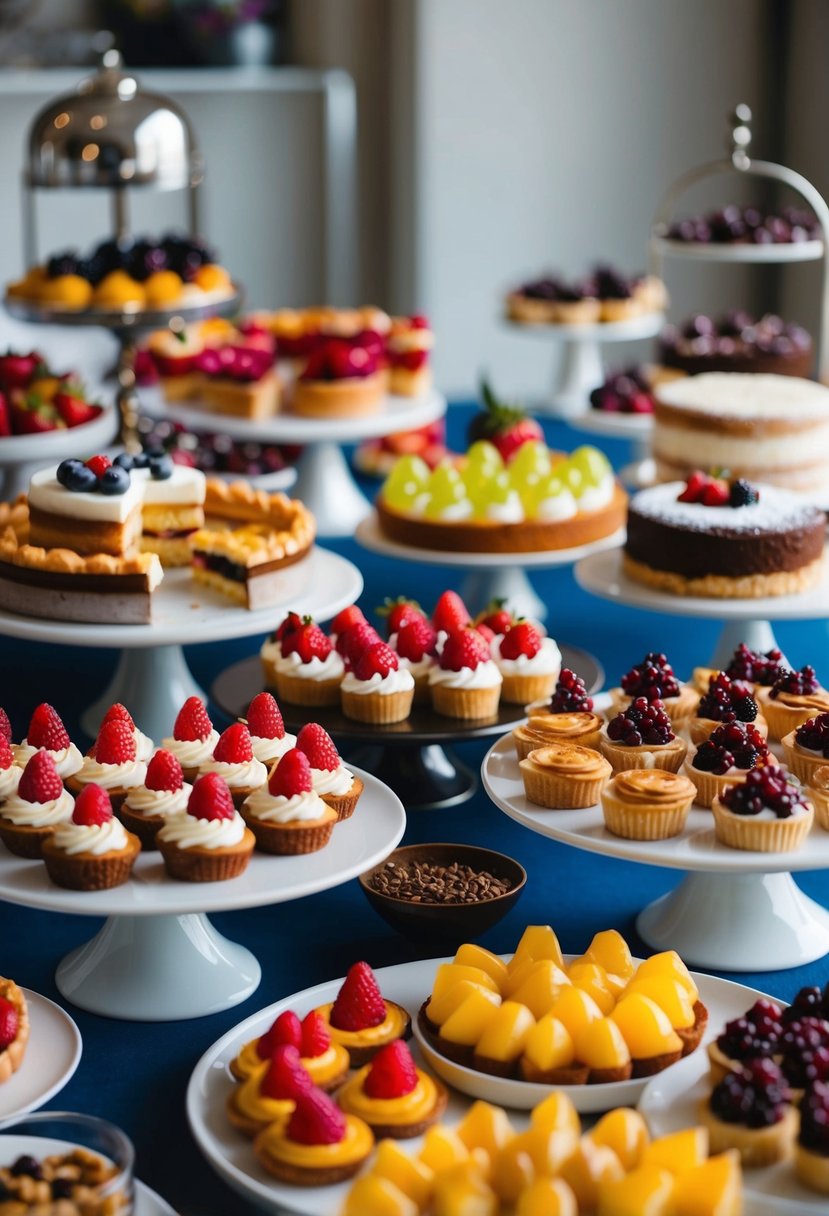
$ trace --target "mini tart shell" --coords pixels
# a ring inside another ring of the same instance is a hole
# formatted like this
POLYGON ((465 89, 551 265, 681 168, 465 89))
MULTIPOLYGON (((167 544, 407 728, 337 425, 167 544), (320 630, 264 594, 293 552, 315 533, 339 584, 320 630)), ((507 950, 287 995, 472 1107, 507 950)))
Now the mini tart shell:
POLYGON ((711 809, 713 813, 716 839, 730 848, 762 852, 792 852, 801 848, 811 830, 814 819, 814 809, 810 803, 806 812, 780 819, 760 819, 751 815, 739 815, 729 810, 720 800, 719 796, 713 799, 711 809))
POLYGON ((669 1067, 680 1060, 684 1054, 682 1049, 675 1051, 661 1053, 655 1056, 632 1059, 632 1077, 636 1079, 655 1075, 669 1067))
POLYGON ((56 885, 73 890, 103 890, 118 886, 128 881, 133 866, 141 848, 139 838, 127 831, 127 844, 123 849, 98 855, 86 852, 70 855, 56 847, 53 840, 46 840, 42 847, 42 856, 49 876, 56 885))
POLYGON ((800 1182, 809 1189, 821 1194, 829 1195, 829 1156, 817 1153, 807 1149, 798 1143, 795 1148, 794 1163, 794 1172, 800 1182))
POLYGON ((275 685, 279 700, 292 704, 310 707, 334 707, 340 703, 340 693, 341 677, 317 680, 286 672, 275 670, 275 685))
POLYGON ((503 685, 499 683, 491 688, 452 688, 444 684, 433 683, 429 686, 432 706, 436 713, 452 718, 470 720, 483 720, 491 718, 496 715, 503 685))
POLYGON ((798 1128, 799 1115, 794 1106, 787 1106, 782 1120, 769 1126, 755 1129, 718 1119, 711 1111, 708 1099, 702 1099, 698 1107, 698 1120, 709 1132, 709 1154, 715 1155, 733 1148, 739 1152, 742 1165, 751 1168, 760 1167, 787 1160, 793 1155, 798 1128))
MULTIPOLYGON (((239 1109, 237 1101, 240 1086, 235 1086, 226 1100, 225 1111, 228 1120, 232 1126, 251 1139, 255 1138, 262 1130, 276 1120, 270 1117, 260 1120, 255 1119, 239 1109)), ((287 1099, 279 1105, 284 1105, 284 1113, 276 1118, 285 1118, 291 1114, 295 1105, 292 1100, 287 1099)))
POLYGON ((198 848, 184 849, 175 844, 157 840, 157 847, 161 852, 167 872, 173 877, 182 881, 195 882, 206 882, 221 881, 237 877, 247 868, 256 842, 253 833, 246 826, 242 841, 237 845, 214 849, 198 848))
POLYGON ((696 795, 696 788, 689 779, 678 773, 656 769, 635 769, 615 774, 603 791, 601 797, 605 825, 613 834, 626 839, 641 840, 661 840, 678 835, 683 831, 692 804, 696 795))
POLYGON ((595 751, 578 745, 558 743, 532 751, 519 765, 527 799, 536 805, 550 809, 577 809, 595 806, 612 774, 610 762, 595 751))
POLYGON ((389 1023, 387 1030, 378 1034, 369 1041, 365 1040, 365 1031, 343 1031, 332 1025, 330 1019, 333 1002, 316 1008, 315 1012, 319 1013, 325 1022, 332 1041, 345 1048, 349 1055, 352 1068, 359 1068, 368 1063, 381 1048, 398 1039, 407 1040, 411 1035, 411 1019, 407 1011, 400 1005, 384 999, 387 1012, 386 1021, 379 1026, 370 1028, 370 1032, 376 1032, 389 1023), (395 1015, 392 1020, 389 1016, 389 1010, 395 1015))
POLYGON ((692 1026, 684 1028, 674 1028, 675 1032, 682 1041, 682 1057, 689 1055, 698 1047, 707 1028, 709 1019, 708 1009, 701 1000, 697 999, 694 1003, 693 1009, 694 1015, 694 1022, 692 1026))
POLYGON ((254 835, 257 850, 274 855, 291 856, 307 854, 320 850, 328 844, 337 820, 336 812, 329 806, 326 810, 326 814, 314 820, 279 823, 266 822, 256 818, 243 807, 240 812, 248 830, 254 835))
POLYGON ((3 818, 0 810, 0 839, 9 852, 19 857, 31 860, 40 860, 42 856, 42 846, 54 833, 55 827, 51 825, 38 827, 29 825, 16 825, 3 818))
MULTIPOLYGON (((829 832, 829 788, 823 788, 819 785, 814 784, 816 773, 814 769, 811 775, 812 783, 808 784, 805 791, 808 799, 812 804, 815 814, 815 819, 819 827, 829 832)), ((829 779, 829 768, 827 768, 826 775, 829 779)))
MULTIPOLYGON (((337 1095, 337 1103, 346 1114, 352 1113, 368 1124, 378 1141, 384 1139, 410 1139, 424 1134, 426 1130, 441 1118, 448 1104, 448 1091, 439 1081, 429 1075, 427 1079, 434 1088, 435 1099, 431 1109, 416 1121, 406 1123, 382 1122, 387 1104, 383 1099, 376 1100, 376 1108, 369 1114, 367 1110, 358 1113, 349 1109, 351 1095, 362 1087, 370 1066, 365 1066, 348 1080, 337 1095)), ((428 1075, 418 1068, 418 1080, 428 1075)))
POLYGON ((558 676, 556 672, 535 675, 507 674, 502 671, 502 682, 500 700, 507 704, 527 705, 534 701, 548 699, 553 693, 558 676))
POLYGON ((610 740, 603 731, 600 741, 601 754, 609 761, 615 773, 636 769, 659 769, 677 773, 681 766, 687 751, 687 742, 677 737, 665 744, 644 744, 636 746, 627 746, 610 740))
MULTIPOLYGON (((692 762, 693 758, 689 754, 682 769, 696 787, 697 793, 694 805, 710 809, 713 801, 727 786, 743 782, 749 770, 739 769, 732 773, 718 774, 695 769, 692 762)), ((766 763, 771 764, 778 763, 770 753, 766 763)))
POLYGON ((709 1063, 709 1078, 712 1089, 723 1080, 727 1073, 740 1071, 744 1064, 744 1061, 728 1057, 719 1046, 715 1038, 707 1045, 707 1052, 709 1063))
POLYGON ((10 1079, 22 1064, 30 1032, 28 1009, 24 994, 17 984, 12 980, 0 977, 0 996, 15 1006, 18 1016, 18 1027, 16 1036, 6 1048, 0 1050, 0 1084, 10 1079))
POLYGON ((343 713, 352 720, 373 724, 390 724, 405 720, 410 712, 414 696, 414 688, 388 693, 356 693, 344 690, 341 686, 340 691, 340 700, 343 713))
POLYGON ((815 770, 829 764, 829 758, 801 747, 796 740, 796 731, 792 730, 781 739, 786 765, 804 784, 808 785, 815 770))
POLYGON ((261 1131, 254 1141, 254 1153, 265 1170, 277 1179, 290 1185, 310 1187, 330 1186, 347 1180, 355 1175, 370 1155, 374 1145, 374 1136, 367 1124, 354 1116, 346 1115, 347 1131, 346 1142, 353 1141, 353 1155, 347 1160, 336 1160, 342 1149, 342 1143, 329 1146, 307 1146, 293 1145, 293 1155, 303 1149, 302 1156, 308 1157, 308 1165, 280 1156, 281 1143, 290 1144, 280 1124, 272 1124, 261 1131))
POLYGON ((518 760, 524 759, 535 749, 544 747, 553 742, 569 742, 598 751, 603 720, 597 713, 579 712, 561 714, 545 713, 532 714, 526 723, 522 723, 511 732, 518 760))
MULTIPOLYGON (((721 721, 702 717, 693 717, 688 724, 688 731, 692 745, 697 746, 709 738, 713 731, 723 724, 721 721)), ((751 725, 755 727, 765 740, 769 737, 769 726, 763 715, 759 713, 751 725)))
POLYGON ((549 1069, 540 1069, 524 1055, 519 1062, 519 1074, 522 1080, 532 1083, 550 1085, 555 1087, 587 1084, 590 1073, 588 1066, 574 1060, 571 1064, 549 1069))
POLYGON ((320 795, 322 799, 330 808, 336 812, 338 823, 351 817, 361 796, 364 789, 364 784, 358 776, 354 775, 350 789, 344 794, 325 793, 320 795))
POLYGON ((801 695, 782 692, 776 699, 771 696, 772 688, 764 687, 755 691, 755 698, 762 713, 768 723, 770 737, 774 740, 780 740, 791 731, 795 730, 811 718, 825 712, 829 712, 829 692, 821 687, 816 694, 801 695))
MULTIPOLYGON (((687 725, 696 713, 700 699, 700 694, 695 688, 688 684, 680 684, 678 696, 663 698, 662 703, 676 730, 681 729, 687 725)), ((621 687, 616 687, 609 690, 611 701, 611 707, 608 711, 608 717, 613 717, 628 707, 635 698, 625 693, 621 687)))

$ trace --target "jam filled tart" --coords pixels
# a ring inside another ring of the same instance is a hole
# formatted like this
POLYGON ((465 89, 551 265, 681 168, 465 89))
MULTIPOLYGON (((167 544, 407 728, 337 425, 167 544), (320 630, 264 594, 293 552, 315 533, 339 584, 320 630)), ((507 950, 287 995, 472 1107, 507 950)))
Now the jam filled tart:
POLYGON ((729 786, 744 780, 747 772, 759 766, 777 766, 777 761, 769 751, 767 743, 754 725, 736 721, 721 725, 688 756, 683 770, 697 788, 696 806, 711 807, 713 800, 729 786))
POLYGON ((751 722, 765 738, 769 734, 766 721, 759 711, 757 701, 750 686, 730 679, 724 671, 710 675, 708 687, 701 698, 696 713, 689 726, 691 742, 696 745, 704 741, 721 723, 734 721, 751 722))
POLYGON ((731 1149, 738 1150, 743 1166, 760 1167, 786 1160, 793 1156, 798 1128, 798 1114, 791 1102, 791 1091, 779 1066, 771 1058, 749 1060, 739 1071, 731 1071, 715 1086, 709 1098, 702 1101, 699 1108, 700 1122, 708 1129, 710 1150, 714 1154, 731 1149))
POLYGON ((622 711, 634 699, 643 697, 649 702, 660 700, 677 730, 683 727, 695 713, 699 699, 698 693, 691 687, 679 682, 665 654, 650 651, 639 663, 631 668, 622 678, 620 687, 609 689, 614 713, 622 711))
POLYGON ((799 727, 785 735, 781 741, 787 767, 802 781, 807 785, 811 782, 813 774, 829 761, 829 711, 810 718, 799 727))
POLYGON ((0 1083, 7 1081, 22 1064, 29 1036, 29 1018, 26 1000, 22 991, 14 981, 0 976, 0 1083))

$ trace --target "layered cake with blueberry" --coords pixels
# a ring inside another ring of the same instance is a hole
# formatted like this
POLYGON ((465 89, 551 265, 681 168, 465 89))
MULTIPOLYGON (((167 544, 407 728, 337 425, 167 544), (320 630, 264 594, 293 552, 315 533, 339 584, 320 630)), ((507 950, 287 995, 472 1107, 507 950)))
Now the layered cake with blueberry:
POLYGON ((623 563, 625 573, 635 581, 675 595, 727 598, 749 598, 794 594, 814 586, 822 578, 826 514, 785 489, 773 485, 754 486, 744 479, 728 481, 695 471, 686 482, 671 482, 640 491, 630 500, 623 563))
POLYGON ((667 382, 656 388, 652 449, 659 481, 668 481, 685 476, 697 469, 725 469, 734 477, 769 483, 806 494, 823 491, 829 477, 829 387, 799 377, 735 372, 712 372, 667 382))
POLYGON ((569 281, 559 274, 549 274, 526 283, 509 293, 506 299, 506 310, 509 320, 533 324, 588 324, 620 321, 662 310, 667 305, 667 294, 663 283, 652 275, 627 276, 609 265, 599 265, 583 279, 569 281))
POLYGON ((803 327, 786 321, 774 314, 766 314, 758 318, 742 310, 735 310, 718 319, 700 314, 694 316, 680 326, 667 326, 660 335, 659 358, 664 366, 692 376, 702 373, 759 373, 809 378, 812 369, 813 353, 811 337, 803 327))

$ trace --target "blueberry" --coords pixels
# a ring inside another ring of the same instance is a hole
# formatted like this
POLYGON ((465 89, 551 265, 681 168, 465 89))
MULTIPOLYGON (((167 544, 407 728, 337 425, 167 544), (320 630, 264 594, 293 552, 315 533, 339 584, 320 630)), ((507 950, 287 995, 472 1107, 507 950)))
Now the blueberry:
POLYGON ((95 492, 97 485, 97 478, 94 472, 81 462, 72 460, 63 463, 73 466, 64 472, 63 479, 57 478, 65 488, 72 492, 95 492))
POLYGON ((74 471, 79 468, 83 468, 83 462, 75 458, 70 458, 61 462, 58 467, 56 473, 56 478, 59 484, 66 486, 74 471))
POLYGON ((135 467, 135 459, 133 455, 125 452, 120 454, 114 459, 113 464, 128 471, 135 467))
POLYGON ((120 466, 114 465, 104 471, 99 480, 99 488, 101 493, 108 496, 118 496, 124 494, 130 486, 130 477, 128 472, 120 466))
POLYGON ((149 467, 150 456, 145 450, 132 456, 132 469, 145 469, 149 467))
POLYGON ((166 480, 173 476, 174 466, 172 459, 168 453, 157 456, 151 456, 149 462, 150 473, 152 478, 156 480, 166 480))

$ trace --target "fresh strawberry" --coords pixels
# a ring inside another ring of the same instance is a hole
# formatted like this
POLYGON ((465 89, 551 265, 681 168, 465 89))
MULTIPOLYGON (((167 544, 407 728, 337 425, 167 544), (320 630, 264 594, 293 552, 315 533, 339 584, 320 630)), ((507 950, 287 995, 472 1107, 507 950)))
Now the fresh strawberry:
POLYGON ((356 605, 352 605, 345 608, 335 616, 331 624, 331 633, 338 636, 354 626, 358 624, 366 623, 366 617, 360 608, 356 605))
POLYGON ((9 403, 4 393, 0 392, 0 438, 8 436, 12 434, 12 421, 9 403))
POLYGON ((72 821, 76 824, 87 826, 100 826, 113 818, 113 813, 110 797, 107 791, 95 783, 91 783, 84 786, 75 801, 72 817, 72 821))
POLYGON ((61 751, 70 746, 69 736, 60 717, 55 709, 47 703, 41 703, 34 711, 30 720, 26 738, 28 743, 35 748, 43 748, 49 751, 61 751))
POLYGON ((449 633, 462 628, 469 623, 471 617, 461 597, 455 592, 450 589, 442 593, 436 605, 432 615, 432 625, 436 631, 449 633))
POLYGON ((48 752, 39 749, 28 761, 21 775, 18 788, 18 795, 27 802, 43 803, 58 799, 63 791, 63 783, 56 769, 54 762, 48 752))
POLYGON ((437 636, 434 630, 426 619, 419 619, 415 618, 403 625, 398 632, 396 648, 398 655, 414 663, 420 662, 425 655, 434 655, 436 646, 437 636))
POLYGON ((389 1099, 400 1098, 414 1091, 418 1083, 417 1071, 409 1047, 401 1040, 396 1040, 381 1048, 372 1059, 363 1087, 367 1097, 378 1099, 389 1099))
POLYGON ((232 796, 226 782, 218 773, 209 772, 196 779, 188 803, 187 813, 199 819, 209 820, 232 819, 236 813, 232 796))
POLYGON ((491 645, 497 635, 489 626, 483 623, 477 623, 473 627, 484 639, 489 646, 491 645))
POLYGON ((5 710, 0 707, 0 736, 2 736, 9 742, 11 742, 12 736, 12 731, 10 721, 5 710))
POLYGON ((30 434, 50 432, 63 425, 60 416, 52 403, 44 401, 35 394, 28 394, 24 403, 18 403, 12 400, 10 406, 14 429, 16 434, 30 434))
POLYGON ((459 671, 463 668, 474 669, 490 658, 489 646, 485 640, 474 628, 469 627, 449 633, 439 660, 440 667, 445 670, 459 671))
POLYGON ((121 721, 127 724, 131 730, 135 730, 135 723, 129 711, 120 703, 114 703, 106 712, 101 724, 102 725, 111 721, 121 721))
POLYGON ((353 671, 358 680, 369 680, 375 675, 385 678, 392 671, 398 671, 399 663, 396 653, 384 642, 379 642, 363 652, 354 665, 353 671))
POLYGON ((95 759, 102 764, 123 764, 135 760, 136 756, 135 738, 133 732, 125 722, 116 720, 103 724, 99 732, 94 748, 95 759))
POLYGON ((354 626, 337 636, 336 648, 347 663, 352 666, 366 649, 382 640, 377 631, 367 621, 354 626))
POLYGON ((277 703, 272 694, 264 691, 255 696, 248 707, 246 716, 248 728, 252 736, 265 739, 281 739, 285 737, 285 730, 283 718, 277 703))
POLYGON ((221 735, 213 751, 213 758, 219 762, 231 764, 242 764, 250 762, 253 758, 253 752, 250 734, 248 726, 241 722, 237 722, 226 729, 221 735))
POLYGON ((173 729, 173 737, 179 742, 192 741, 204 741, 210 736, 213 726, 203 703, 199 698, 192 696, 186 700, 178 714, 173 729))
POLYGON ((486 609, 475 618, 476 625, 485 625, 496 635, 504 634, 514 622, 514 617, 505 606, 506 599, 494 599, 489 604, 486 609))
POLYGON ((0 771, 8 771, 14 763, 14 755, 10 743, 3 734, 0 733, 0 771))
POLYGON ((500 644, 500 655, 502 659, 514 660, 523 655, 532 659, 540 650, 542 643, 542 638, 537 628, 531 623, 527 621, 518 621, 503 637, 500 644))
POLYGON ((324 1054, 330 1048, 331 1038, 325 1020, 318 1011, 311 1011, 303 1020, 301 1026, 301 1057, 311 1059, 316 1058, 324 1054))
POLYGON ((306 755, 297 748, 291 748, 281 757, 270 775, 268 786, 269 792, 275 797, 284 797, 289 799, 312 790, 311 766, 306 755))
POLYGON ((727 482, 717 478, 712 480, 702 491, 701 501, 704 506, 711 507, 727 506, 730 502, 730 488, 727 482))
POLYGON ((678 501, 693 503, 700 501, 702 492, 709 481, 708 476, 699 470, 690 474, 686 481, 685 488, 678 497, 678 501))
POLYGON ((284 1133, 289 1141, 300 1144, 313 1146, 332 1145, 342 1142, 346 1133, 346 1122, 345 1115, 330 1097, 320 1089, 313 1087, 307 1091, 298 1093, 295 1099, 295 1108, 288 1121, 284 1133))
POLYGON ((340 765, 340 758, 335 745, 329 734, 317 723, 307 723, 301 729, 297 738, 297 748, 306 755, 312 768, 325 771, 335 771, 340 765))
POLYGON ((284 657, 296 652, 303 664, 310 663, 313 658, 326 659, 332 650, 332 643, 321 628, 311 618, 305 616, 299 628, 283 637, 282 642, 282 653, 284 657))
POLYGON ((386 1006, 369 963, 362 961, 353 965, 348 971, 330 1012, 330 1024, 337 1029, 345 1031, 357 1031, 380 1025, 387 1016, 386 1006))
POLYGON ((467 430, 467 440, 470 445, 479 440, 487 440, 497 448, 506 463, 524 443, 530 441, 544 441, 543 431, 539 423, 530 417, 520 405, 506 403, 497 399, 486 379, 481 383, 481 395, 485 408, 473 418, 467 430))
POLYGON ((17 1037, 19 1028, 19 1013, 17 1007, 11 1002, 4 998, 0 998, 0 1050, 6 1050, 17 1037))
POLYGON ((278 1045, 291 1045, 299 1051, 302 1045, 302 1030, 299 1018, 293 1011, 284 1010, 275 1020, 267 1031, 258 1039, 256 1047, 257 1055, 262 1059, 270 1059, 278 1045))
POLYGON ((260 1084, 260 1091, 263 1096, 277 1100, 294 1100, 301 1093, 307 1092, 312 1086, 311 1078, 301 1062, 299 1052, 295 1046, 280 1043, 274 1050, 270 1059, 270 1063, 260 1084))
POLYGON ((102 407, 88 402, 81 396, 75 393, 59 392, 54 396, 54 405, 60 417, 67 428, 72 428, 89 422, 100 415, 102 407))
POLYGON ((175 792, 183 788, 183 774, 181 765, 177 757, 165 749, 158 749, 149 761, 145 778, 145 786, 150 790, 175 792))
POLYGON ((39 370, 44 367, 43 357, 38 353, 33 351, 28 354, 18 354, 10 351, 0 357, 0 386, 7 391, 14 388, 26 388, 35 377, 39 370))
POLYGON ((105 471, 110 467, 112 463, 109 457, 100 454, 92 457, 85 461, 86 466, 94 472, 96 476, 100 478, 105 471))
POLYGON ((401 597, 395 600, 386 599, 383 606, 377 610, 378 614, 386 618, 386 630, 388 638, 398 633, 402 626, 412 620, 426 620, 425 615, 419 605, 415 601, 401 597))
POLYGON ((272 635, 272 640, 281 643, 286 635, 293 632, 301 627, 302 623, 302 617, 298 614, 294 612, 289 612, 280 623, 272 635))

